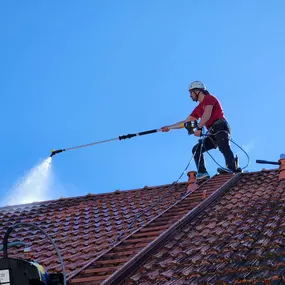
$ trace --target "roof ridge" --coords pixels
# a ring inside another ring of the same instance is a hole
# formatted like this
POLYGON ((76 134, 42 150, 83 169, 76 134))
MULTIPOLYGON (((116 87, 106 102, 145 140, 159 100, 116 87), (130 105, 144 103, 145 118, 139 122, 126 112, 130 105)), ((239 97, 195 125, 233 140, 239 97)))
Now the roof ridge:
MULTIPOLYGON (((128 276, 138 268, 141 264, 152 252, 158 248, 163 244, 175 233, 177 229, 183 227, 187 223, 188 223, 198 215, 206 208, 224 193, 238 181, 242 174, 243 173, 237 173, 229 180, 228 180, 211 195, 197 206, 195 207, 161 234, 124 264, 116 271, 105 280, 104 280, 102 284, 107 285, 119 284, 121 282, 128 276)), ((201 184, 194 192, 198 190, 202 186, 201 184)), ((193 192, 189 193, 190 196, 193 192)), ((210 179, 205 182, 207 183, 210 179)))
POLYGON ((254 174, 266 172, 278 172, 279 170, 279 168, 265 169, 264 167, 263 169, 256 171, 246 172, 242 172, 242 174, 254 174))

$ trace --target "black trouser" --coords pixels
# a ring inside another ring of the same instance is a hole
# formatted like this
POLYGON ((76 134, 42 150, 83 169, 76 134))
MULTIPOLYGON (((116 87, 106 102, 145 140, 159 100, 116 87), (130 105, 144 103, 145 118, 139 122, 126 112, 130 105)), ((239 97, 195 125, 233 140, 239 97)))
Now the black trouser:
POLYGON ((230 138, 231 130, 229 124, 224 120, 218 120, 210 129, 207 137, 203 138, 203 147, 201 152, 202 140, 201 138, 198 143, 194 146, 192 150, 193 154, 195 153, 194 157, 198 173, 205 173, 206 170, 203 152, 219 147, 219 149, 224 156, 226 164, 226 167, 235 172, 236 170, 236 165, 234 156, 232 151, 230 147, 230 143, 229 138, 230 138))

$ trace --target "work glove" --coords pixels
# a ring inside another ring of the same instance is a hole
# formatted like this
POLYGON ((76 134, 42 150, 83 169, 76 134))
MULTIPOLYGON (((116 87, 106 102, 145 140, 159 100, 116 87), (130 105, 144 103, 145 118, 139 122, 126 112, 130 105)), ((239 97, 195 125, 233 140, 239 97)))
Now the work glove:
POLYGON ((196 130, 194 133, 195 136, 197 137, 201 137, 202 135, 202 130, 196 130))
POLYGON ((165 126, 161 128, 162 132, 168 132, 170 130, 168 126, 165 126))

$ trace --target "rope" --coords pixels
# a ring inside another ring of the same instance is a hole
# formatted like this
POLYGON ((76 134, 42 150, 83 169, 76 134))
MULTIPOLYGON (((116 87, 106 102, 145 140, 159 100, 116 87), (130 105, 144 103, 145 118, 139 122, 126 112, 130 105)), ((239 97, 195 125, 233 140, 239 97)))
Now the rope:
MULTIPOLYGON (((172 183, 168 191, 158 199, 155 203, 150 206, 147 210, 143 211, 134 217, 134 218, 126 230, 130 230, 137 219, 144 215, 148 212, 166 197, 174 188, 174 187, 179 181, 185 173, 190 165, 197 151, 198 147, 197 147, 195 151, 187 165, 182 173, 176 181, 172 183)), ((197 164, 198 171, 200 165, 202 153, 202 149, 204 148, 204 140, 208 135, 208 133, 204 134, 202 129, 202 137, 200 147, 200 151, 198 165, 197 164)), ((248 159, 248 162, 246 166, 240 169, 244 169, 249 166, 250 160, 250 159, 248 155, 245 150, 236 143, 231 139, 228 139, 231 141, 241 149, 246 155, 248 159)), ((215 163, 223 169, 227 170, 227 169, 221 166, 212 156, 209 152, 205 149, 209 156, 213 159, 215 163)), ((124 234, 125 233, 121 232, 116 239, 115 244, 119 238, 120 239, 124 234)), ((220 132, 226 132, 229 136, 229 133, 225 131, 222 130, 210 135, 215 135, 219 133, 220 132)))
MULTIPOLYGON (((182 177, 185 173, 190 165, 197 151, 198 147, 197 147, 190 160, 184 170, 176 181, 171 184, 169 190, 163 195, 153 204, 146 210, 144 210, 140 213, 134 217, 134 218, 130 224, 127 228, 127 230, 130 230, 133 226, 133 225, 139 218, 147 213, 152 209, 159 203, 171 192, 182 177)), ((202 137, 200 147, 200 151, 198 165, 197 164, 198 171, 200 165, 202 153, 202 149, 204 148, 204 140, 208 135, 208 133, 204 134, 203 135, 203 130, 201 130, 202 134, 202 137)), ((239 147, 246 155, 248 158, 248 164, 243 168, 242 169, 246 168, 249 164, 250 159, 249 158, 248 154, 237 144, 232 140, 230 139, 233 143, 239 147)), ((208 150, 206 150, 209 155, 214 161, 217 165, 219 165, 221 168, 226 170, 227 169, 223 167, 209 154, 208 150)), ((126 233, 122 232, 117 236, 117 237, 114 242, 115 243, 126 233)), ((221 132, 225 132, 229 134, 228 132, 224 131, 220 131, 211 135, 215 135, 221 132)))
MULTIPOLYGON (((153 204, 146 210, 143 211, 136 216, 134 218, 131 223, 128 227, 127 230, 130 230, 132 227, 135 221, 143 215, 144 215, 148 212, 160 202, 171 192, 182 177, 185 173, 190 165, 197 151, 197 148, 194 153, 183 171, 177 180, 171 184, 169 190, 163 195, 153 204)), ((116 243, 124 234, 124 232, 121 232, 115 240, 114 243, 116 243)))
POLYGON ((197 172, 199 172, 200 162, 201 162, 202 150, 204 146, 204 143, 203 130, 201 130, 202 139, 201 140, 201 144, 199 144, 200 146, 200 151, 198 163, 197 168, 197 172))
MULTIPOLYGON (((248 167, 250 163, 250 159, 248 153, 240 146, 230 138, 228 139, 233 143, 240 149, 244 152, 247 157, 248 161, 246 165, 247 166, 245 166, 240 169, 244 169, 248 167)), ((219 164, 208 151, 207 149, 206 151, 208 154, 218 166, 222 169, 226 170, 228 169, 224 167, 219 164)), ((220 130, 222 131, 219 131, 215 133, 209 133, 212 135, 216 135, 221 132, 225 132, 226 133, 231 137, 230 133, 224 130, 220 130)), ((202 136, 209 137, 211 139, 207 132, 205 135, 202 136)))

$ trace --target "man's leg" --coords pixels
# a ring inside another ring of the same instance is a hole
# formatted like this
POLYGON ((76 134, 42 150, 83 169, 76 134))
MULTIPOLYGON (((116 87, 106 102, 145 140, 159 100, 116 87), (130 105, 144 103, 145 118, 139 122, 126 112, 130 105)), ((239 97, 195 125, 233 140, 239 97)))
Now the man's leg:
POLYGON ((226 167, 232 171, 235 172, 237 171, 236 166, 234 155, 230 147, 229 134, 225 132, 222 131, 216 135, 216 141, 219 148, 219 149, 224 156, 226 164, 226 167))
POLYGON ((203 139, 203 142, 201 138, 198 143, 193 147, 192 152, 194 154, 194 158, 198 173, 207 173, 206 166, 205 168, 204 152, 212 149, 216 147, 215 146, 212 140, 208 137, 207 137, 203 139), (203 147, 202 149, 202 145, 203 143, 203 147))

